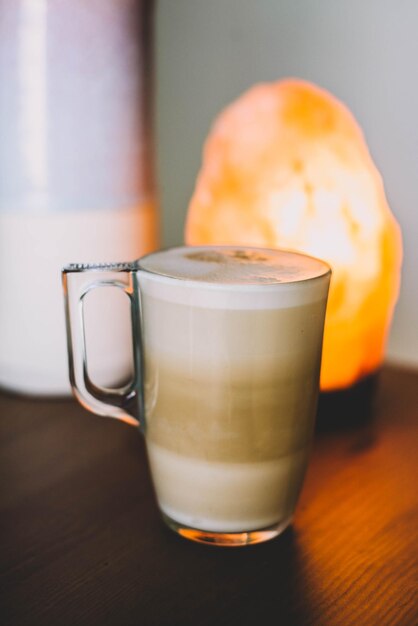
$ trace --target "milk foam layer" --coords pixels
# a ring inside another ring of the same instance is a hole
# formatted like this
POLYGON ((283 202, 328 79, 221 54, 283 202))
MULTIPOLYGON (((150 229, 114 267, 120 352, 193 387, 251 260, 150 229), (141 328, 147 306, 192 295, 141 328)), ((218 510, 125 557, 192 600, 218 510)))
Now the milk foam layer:
POLYGON ((326 263, 312 257, 293 252, 258 248, 201 246, 203 247, 180 247, 154 253, 140 259, 138 263, 138 275, 140 291, 163 300, 185 304, 197 307, 233 309, 273 309, 297 306, 324 299, 327 293, 330 268, 326 263))
POLYGON ((170 249, 149 255, 140 260, 140 266, 148 271, 169 277, 185 280, 214 283, 224 285, 244 285, 286 283, 307 280, 326 274, 329 270, 327 264, 315 258, 289 251, 258 248, 223 246, 207 246, 205 247, 180 247, 170 249))

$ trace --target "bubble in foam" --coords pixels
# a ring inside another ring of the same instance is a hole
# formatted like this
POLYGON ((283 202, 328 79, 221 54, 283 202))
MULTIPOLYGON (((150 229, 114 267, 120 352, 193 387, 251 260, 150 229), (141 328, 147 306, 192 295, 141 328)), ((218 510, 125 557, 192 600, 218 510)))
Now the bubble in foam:
POLYGON ((183 246, 154 253, 140 259, 139 267, 150 272, 177 279, 196 281, 205 283, 249 285, 287 283, 311 279, 328 273, 330 267, 321 260, 298 253, 290 251, 232 246, 183 246))

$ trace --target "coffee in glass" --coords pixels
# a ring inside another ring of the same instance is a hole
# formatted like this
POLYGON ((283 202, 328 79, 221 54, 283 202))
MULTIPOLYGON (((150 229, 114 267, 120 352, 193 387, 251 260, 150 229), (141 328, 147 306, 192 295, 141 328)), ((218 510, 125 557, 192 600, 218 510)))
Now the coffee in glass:
POLYGON ((73 265, 64 270, 69 338, 70 369, 73 388, 85 406, 96 412, 139 423, 144 435, 157 501, 167 525, 185 537, 218 545, 240 545, 268 540, 282 532, 291 522, 301 489, 309 457, 318 394, 323 330, 330 275, 330 267, 320 260, 293 252, 241 247, 208 246, 171 248, 148 255, 131 264, 104 266, 73 265), (118 390, 103 390, 91 381, 88 372, 84 333, 78 312, 79 303, 93 287, 120 286, 131 299, 135 372, 133 382, 118 390))

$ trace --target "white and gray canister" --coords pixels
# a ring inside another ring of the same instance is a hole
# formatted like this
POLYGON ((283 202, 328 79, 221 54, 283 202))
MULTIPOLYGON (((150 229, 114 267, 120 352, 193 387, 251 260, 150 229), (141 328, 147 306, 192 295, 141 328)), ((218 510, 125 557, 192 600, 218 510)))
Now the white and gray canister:
MULTIPOLYGON (((152 2, 139 0, 0 0, 0 386, 18 392, 44 395, 69 394, 63 301, 60 270, 68 262, 115 261, 136 258, 158 247, 158 230, 152 157, 152 138, 150 126, 151 84, 152 2)), ((131 350, 129 320, 124 324, 112 323, 126 304, 116 297, 96 321, 99 339, 90 347, 91 361, 102 383, 107 381, 107 372, 119 370, 121 379, 129 366, 131 350)))

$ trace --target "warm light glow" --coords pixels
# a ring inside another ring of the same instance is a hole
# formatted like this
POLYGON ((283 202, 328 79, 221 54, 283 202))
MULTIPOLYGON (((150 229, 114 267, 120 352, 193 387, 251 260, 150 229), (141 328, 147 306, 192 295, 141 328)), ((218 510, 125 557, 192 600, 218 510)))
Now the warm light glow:
POLYGON ((295 249, 324 259, 332 265, 333 272, 326 321, 320 387, 324 390, 344 388, 377 369, 383 359, 387 334, 398 292, 401 257, 401 238, 399 228, 388 206, 381 177, 372 160, 360 129, 348 109, 329 93, 307 82, 296 80, 287 80, 255 86, 224 111, 217 120, 206 142, 203 164, 189 208, 185 237, 187 244, 234 244, 295 249))

